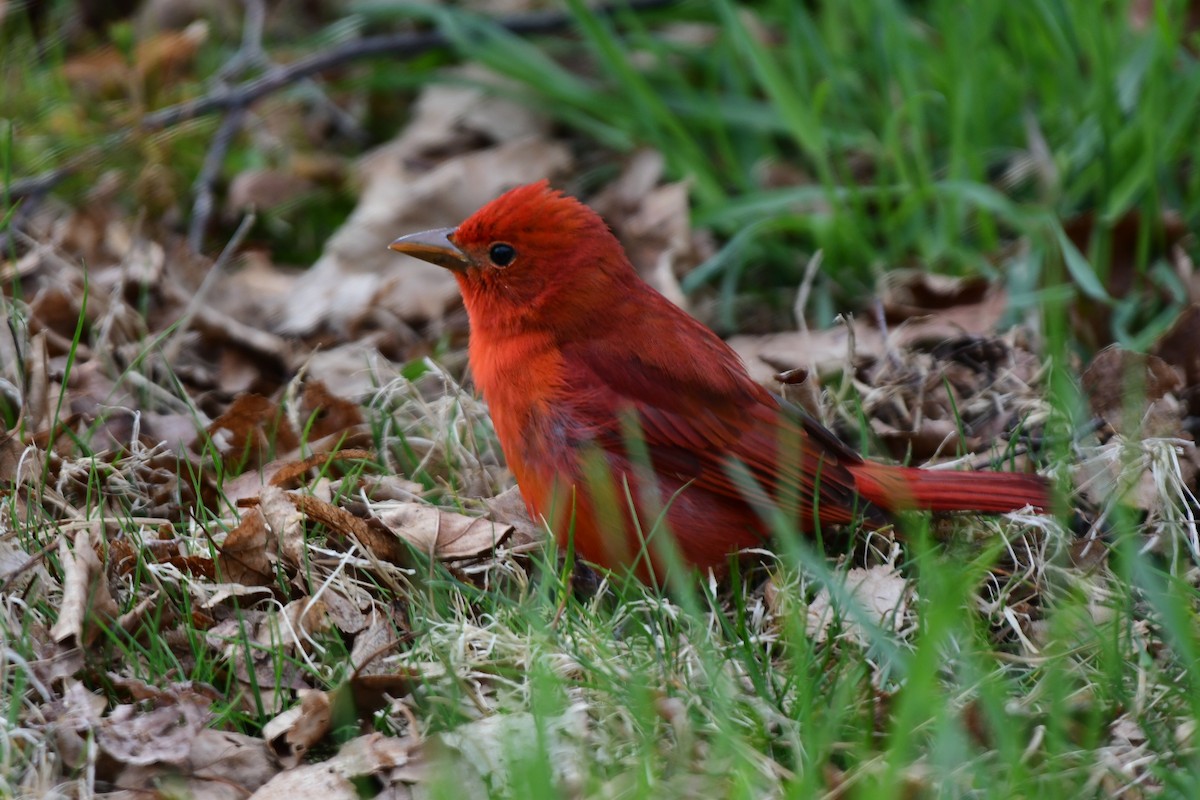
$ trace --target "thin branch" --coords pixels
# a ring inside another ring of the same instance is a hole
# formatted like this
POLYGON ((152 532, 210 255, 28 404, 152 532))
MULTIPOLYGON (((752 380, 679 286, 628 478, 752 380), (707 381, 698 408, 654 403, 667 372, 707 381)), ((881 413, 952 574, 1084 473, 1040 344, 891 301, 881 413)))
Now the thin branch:
POLYGON ((194 201, 187 239, 189 249, 194 253, 199 253, 202 245, 205 233, 215 205, 215 185, 229 148, 242 127, 246 113, 245 108, 236 108, 229 111, 225 116, 207 151, 201 170, 194 183, 194 201))
MULTIPOLYGON (((159 110, 143 117, 139 126, 151 129, 166 127, 213 112, 247 105, 303 79, 357 60, 385 55, 398 55, 411 59, 430 50, 454 44, 451 39, 439 31, 388 34, 360 39, 322 51, 292 63, 281 69, 235 87, 159 110)), ((569 27, 574 19, 570 12, 537 12, 497 20, 496 25, 512 33, 526 35, 554 33, 569 27)), ((630 0, 630 2, 599 6, 591 12, 598 16, 611 16, 622 11, 647 11, 672 5, 679 0, 630 0)))
MULTIPOLYGON (((224 88, 199 98, 147 114, 135 125, 106 138, 104 144, 69 160, 67 164, 42 174, 15 181, 8 187, 9 197, 16 198, 48 192, 76 171, 94 161, 97 155, 122 143, 136 130, 159 130, 211 113, 246 107, 279 90, 318 74, 358 60, 387 55, 409 59, 433 49, 450 46, 453 41, 440 31, 388 34, 353 41, 319 52, 255 79, 230 88, 224 88)), ((574 17, 568 12, 540 12, 498 19, 495 24, 511 33, 533 35, 554 33, 569 28, 574 17)), ((630 0, 596 7, 591 12, 598 16, 612 16, 622 11, 641 12, 664 8, 676 4, 680 0, 630 0)))

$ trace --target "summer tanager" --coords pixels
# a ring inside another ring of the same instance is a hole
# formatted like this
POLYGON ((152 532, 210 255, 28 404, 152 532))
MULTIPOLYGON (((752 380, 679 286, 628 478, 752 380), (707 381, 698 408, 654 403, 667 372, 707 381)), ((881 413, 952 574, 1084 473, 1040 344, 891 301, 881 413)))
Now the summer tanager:
POLYGON ((1050 503, 1046 479, 1029 474, 932 471, 867 461, 814 421, 752 380, 737 354, 714 333, 641 281, 614 235, 595 211, 541 182, 516 188, 486 205, 458 226, 402 236, 390 248, 450 269, 459 284, 470 322, 469 368, 488 405, 499 441, 532 517, 546 521, 564 543, 571 541, 583 559, 612 569, 631 567, 640 577, 662 577, 670 561, 651 539, 669 535, 684 563, 720 571, 737 550, 765 545, 782 514, 790 526, 805 532, 858 519, 871 528, 887 524, 890 512, 905 510, 1004 512, 1027 507, 1046 509, 1050 503))

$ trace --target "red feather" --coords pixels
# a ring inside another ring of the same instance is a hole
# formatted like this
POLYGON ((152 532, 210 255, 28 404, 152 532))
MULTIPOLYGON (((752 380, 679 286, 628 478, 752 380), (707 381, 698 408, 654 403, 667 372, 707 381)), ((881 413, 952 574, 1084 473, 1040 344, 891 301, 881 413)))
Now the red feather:
POLYGON ((498 436, 531 513, 546 520, 588 560, 609 567, 634 567, 642 576, 662 572, 665 562, 643 540, 667 530, 685 562, 703 568, 722 568, 731 552, 768 543, 769 516, 782 509, 801 532, 862 518, 867 526, 884 525, 890 512, 908 509, 996 512, 1050 506, 1047 482, 1038 475, 928 471, 866 461, 813 421, 786 407, 750 378, 738 356, 713 333, 641 281, 603 220, 581 203, 551 190, 544 182, 514 189, 476 212, 449 236, 464 264, 455 270, 471 323, 470 361, 474 377, 489 404, 498 436), (507 244, 516 254, 509 264, 496 265, 490 254, 495 243, 507 244))

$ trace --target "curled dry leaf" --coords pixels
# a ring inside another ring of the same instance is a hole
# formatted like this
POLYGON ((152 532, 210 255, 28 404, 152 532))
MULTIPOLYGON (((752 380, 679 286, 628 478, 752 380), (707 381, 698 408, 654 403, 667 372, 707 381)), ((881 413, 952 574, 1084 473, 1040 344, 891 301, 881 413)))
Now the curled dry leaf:
POLYGON ((372 521, 356 516, 349 511, 312 496, 298 494, 291 496, 298 508, 310 519, 326 526, 334 538, 348 538, 356 542, 376 558, 389 563, 397 564, 405 561, 406 553, 394 536, 372 521))
POLYGON ((363 415, 358 404, 330 391, 328 387, 320 380, 309 380, 305 384, 299 405, 299 424, 306 432, 306 438, 312 440, 318 439, 344 431, 363 423, 363 415))
POLYGON ((43 708, 42 713, 49 724, 54 737, 58 756, 73 769, 81 768, 87 759, 89 746, 85 736, 89 737, 99 724, 107 704, 105 698, 91 692, 78 680, 69 678, 61 695, 43 708))
POLYGON ((274 535, 278 551, 287 565, 295 569, 301 567, 305 563, 303 515, 297 507, 293 495, 273 486, 268 486, 263 489, 259 499, 259 507, 270 530, 274 535))
POLYGON ((297 766, 312 747, 323 739, 331 728, 333 705, 328 692, 314 690, 301 690, 299 694, 301 699, 300 705, 285 711, 266 723, 263 729, 263 738, 280 765, 287 769, 297 766))
POLYGON ((65 570, 63 592, 58 618, 50 632, 56 642, 74 647, 86 647, 96 640, 102 629, 110 624, 119 615, 119 609, 110 592, 104 568, 96 551, 102 539, 101 532, 89 528, 76 532, 73 549, 68 548, 65 540, 60 542, 59 555, 65 570))
POLYGON ((885 273, 881 302, 886 320, 897 329, 889 334, 889 343, 894 347, 940 343, 947 339, 956 339, 966 335, 993 336, 1007 308, 1008 297, 1004 289, 981 278, 965 278, 944 276, 917 270, 898 270, 885 273))
POLYGON ((508 543, 514 548, 529 544, 544 542, 548 536, 546 528, 531 518, 518 486, 514 485, 500 494, 485 501, 490 517, 498 522, 513 526, 513 538, 508 543))
POLYGON ((356 800, 360 797, 357 787, 362 781, 369 779, 372 786, 380 791, 380 796, 394 796, 400 788, 424 780, 425 771, 421 745, 413 738, 386 737, 375 732, 347 742, 333 758, 319 763, 301 765, 280 773, 254 794, 254 800, 295 800, 299 797, 319 797, 323 800, 356 800))
POLYGON ((398 654, 405 627, 395 612, 389 612, 384 609, 377 609, 372 622, 355 637, 350 656, 350 662, 356 674, 379 674, 393 671, 386 663, 387 655, 398 654))
POLYGON ((358 443, 365 431, 364 426, 357 426, 351 431, 332 434, 309 443, 302 449, 310 455, 302 458, 300 449, 296 449, 263 465, 258 469, 245 472, 231 479, 226 480, 222 487, 221 500, 229 513, 234 513, 234 509, 252 498, 260 496, 267 486, 282 488, 297 488, 300 484, 300 479, 310 471, 336 460, 373 460, 373 453, 364 449, 353 447, 335 450, 339 446, 358 443))

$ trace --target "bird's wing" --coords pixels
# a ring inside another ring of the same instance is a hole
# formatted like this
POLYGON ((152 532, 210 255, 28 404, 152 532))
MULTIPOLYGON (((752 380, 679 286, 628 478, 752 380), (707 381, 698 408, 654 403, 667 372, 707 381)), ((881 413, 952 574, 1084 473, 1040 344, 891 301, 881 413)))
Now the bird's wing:
POLYGON ((862 462, 860 457, 800 410, 782 406, 776 398, 750 379, 731 350, 713 349, 711 362, 693 367, 664 363, 652 344, 643 356, 622 352, 620 359, 605 351, 602 342, 583 342, 564 349, 567 386, 581 418, 607 421, 593 426, 592 441, 609 453, 636 463, 638 448, 643 448, 657 473, 720 496, 740 500, 763 509, 769 502, 790 510, 806 529, 810 522, 838 523, 851 521, 862 504, 854 489, 854 478, 848 468, 862 462))

